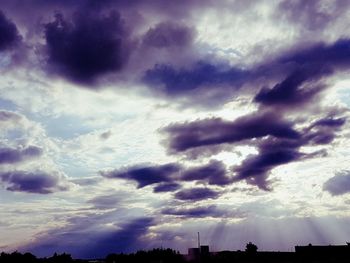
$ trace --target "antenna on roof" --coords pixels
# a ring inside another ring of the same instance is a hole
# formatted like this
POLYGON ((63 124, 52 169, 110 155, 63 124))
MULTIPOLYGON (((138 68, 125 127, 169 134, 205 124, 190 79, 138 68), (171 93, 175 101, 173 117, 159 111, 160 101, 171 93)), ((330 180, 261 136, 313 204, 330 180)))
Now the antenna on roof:
POLYGON ((198 247, 200 250, 200 233, 198 231, 198 247))

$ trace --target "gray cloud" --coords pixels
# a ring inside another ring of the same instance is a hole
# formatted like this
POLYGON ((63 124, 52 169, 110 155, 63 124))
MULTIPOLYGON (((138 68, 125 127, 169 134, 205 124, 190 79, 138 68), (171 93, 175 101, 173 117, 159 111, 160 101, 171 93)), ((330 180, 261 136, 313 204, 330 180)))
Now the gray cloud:
POLYGON ((13 164, 22 162, 28 160, 40 157, 43 153, 43 151, 41 148, 34 146, 29 146, 27 147, 22 149, 6 148, 0 148, 0 164, 13 164))
POLYGON ((68 190, 68 185, 64 182, 62 178, 56 174, 51 174, 46 172, 40 171, 33 172, 19 171, 13 171, 9 172, 0 172, 0 180, 6 185, 6 189, 10 191, 22 192, 42 194, 48 194, 59 191, 63 191, 68 190))
POLYGON ((323 189, 324 191, 328 191, 331 195, 335 196, 342 195, 346 194, 350 192, 350 172, 348 171, 344 171, 337 174, 333 177, 327 180, 323 185, 323 189))
POLYGON ((153 47, 158 48, 181 47, 190 45, 193 40, 193 33, 191 29, 183 25, 170 22, 162 22, 151 28, 147 31, 143 37, 142 41, 145 46, 153 47))
POLYGON ((16 47, 20 43, 22 38, 21 37, 15 24, 5 16, 5 15, 0 9, 0 33, 1 31, 0 40, 0 52, 3 51, 12 49, 16 47))
POLYGON ((46 256, 51 255, 55 252, 63 253, 63 252, 72 254, 73 257, 86 259, 97 258, 102 258, 111 253, 130 253, 140 249, 144 249, 150 246, 150 240, 141 238, 147 233, 150 226, 154 224, 153 218, 147 217, 129 219, 128 222, 116 224, 109 219, 112 213, 95 214, 91 214, 81 217, 71 218, 71 224, 65 227, 50 230, 46 235, 19 250, 29 250, 39 256, 46 256), (103 226, 103 222, 113 223, 113 227, 107 227, 103 226))
POLYGON ((335 0, 330 2, 324 1, 313 0, 303 1, 293 1, 283 0, 279 5, 278 9, 276 9, 276 13, 278 13, 278 16, 287 19, 289 23, 293 23, 298 24, 304 28, 306 28, 311 31, 324 30, 329 25, 333 23, 346 12, 349 5, 349 2, 345 0, 335 0))
POLYGON ((177 208, 171 207, 163 209, 162 209, 161 213, 165 215, 178 216, 178 217, 187 218, 207 218, 205 217, 222 218, 228 217, 232 218, 235 217, 240 218, 244 217, 243 213, 236 211, 221 209, 214 205, 209 205, 211 206, 203 206, 186 208, 177 208))
POLYGON ((214 199, 218 197, 219 197, 220 193, 211 189, 207 188, 189 188, 176 192, 174 196, 174 197, 179 200, 190 201, 195 201, 207 199, 214 199))
POLYGON ((121 200, 121 196, 120 196, 116 194, 111 194, 113 195, 108 195, 98 196, 91 199, 86 202, 94 205, 95 208, 100 209, 112 209, 117 207, 115 206, 118 206, 121 200))
POLYGON ((128 167, 114 170, 106 172, 99 172, 103 177, 110 178, 118 178, 122 179, 133 180, 138 183, 138 189, 150 185, 160 183, 169 182, 173 181, 172 175, 173 176, 180 171, 181 167, 176 164, 166 164, 164 165, 142 166, 128 167))

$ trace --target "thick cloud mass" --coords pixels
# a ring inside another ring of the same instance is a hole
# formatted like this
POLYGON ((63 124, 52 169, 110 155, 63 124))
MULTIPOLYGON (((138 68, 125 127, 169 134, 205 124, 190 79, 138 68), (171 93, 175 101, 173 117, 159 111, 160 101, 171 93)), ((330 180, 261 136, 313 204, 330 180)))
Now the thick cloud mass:
POLYGON ((195 218, 216 217, 223 217, 225 213, 225 212, 220 210, 216 208, 217 207, 213 205, 211 206, 204 207, 186 208, 178 208, 180 209, 172 208, 168 208, 161 210, 162 214, 178 216, 186 218, 195 218))
POLYGON ((4 148, 0 148, 0 164, 10 164, 17 163, 31 159, 38 157, 42 155, 42 149, 38 147, 34 146, 29 146, 26 148, 22 149, 4 148))
POLYGON ((195 63, 194 67, 189 69, 182 69, 184 68, 177 69, 169 65, 156 65, 154 68, 147 71, 143 79, 149 85, 157 87, 160 91, 170 95, 182 95, 198 88, 202 86, 207 87, 216 87, 228 84, 239 87, 248 73, 238 68, 232 68, 225 66, 218 66, 205 62, 199 62, 195 63))
POLYGON ((217 198, 220 194, 220 193, 215 191, 208 188, 192 188, 190 189, 185 189, 178 192, 174 195, 175 198, 181 200, 190 200, 194 201, 213 198, 213 199, 217 198))
POLYGON ((148 185, 157 184, 155 183, 171 182, 172 180, 171 176, 178 172, 180 170, 180 166, 173 164, 168 164, 164 165, 156 166, 133 167, 117 170, 106 172, 101 172, 101 175, 108 178, 119 178, 124 179, 135 180, 138 184, 138 188, 144 187, 148 185))
POLYGON ((5 201, 0 210, 0 248, 15 250, 14 244, 31 240, 30 251, 44 257, 56 252, 72 253, 75 257, 102 258, 112 252, 129 252, 161 245, 185 248, 192 243, 193 233, 201 231, 205 243, 216 249, 240 249, 251 240, 263 250, 286 248, 303 243, 342 243, 350 234, 344 222, 337 227, 329 217, 348 217, 344 209, 350 189, 348 171, 341 173, 334 172, 346 168, 349 139, 348 128, 350 48, 350 35, 347 25, 350 1, 344 0, 247 1, 241 0, 131 0, 1 0, 0 25, 0 182, 0 199, 5 201), (320 193, 320 178, 328 178, 330 173, 335 175, 322 186, 330 195, 320 193), (313 219, 326 214, 324 223, 313 219), (30 220, 40 209, 40 216, 30 220), (290 215, 299 220, 287 220, 290 215), (263 248, 265 242, 273 245, 263 248), (165 148, 160 152, 159 144, 165 148))
POLYGON ((38 172, 14 171, 10 172, 4 172, 0 173, 0 178, 2 182, 7 184, 6 189, 10 191, 15 191, 32 193, 45 194, 53 193, 53 192, 66 190, 68 189, 65 185, 60 185, 60 178, 56 175, 38 171, 38 172))
POLYGON ((270 112, 260 114, 262 113, 253 114, 241 117, 231 122, 223 120, 218 118, 201 120, 188 123, 171 125, 164 130, 169 136, 169 148, 171 152, 182 152, 197 147, 215 145, 227 143, 233 143, 248 139, 259 138, 269 135, 280 138, 296 138, 300 137, 300 134, 294 130, 291 123, 282 119, 278 114, 270 112))
POLYGON ((236 174, 235 180, 239 180, 246 179, 250 184, 256 185, 260 188, 264 190, 270 190, 268 185, 267 178, 270 171, 277 166, 299 160, 306 155, 298 151, 301 145, 300 142, 294 141, 281 141, 273 139, 267 139, 258 147, 259 153, 255 155, 248 156, 241 164, 233 170, 236 174))
POLYGON ((10 49, 16 46, 21 40, 21 36, 20 36, 18 31, 16 25, 6 17, 4 13, 0 10, 0 51, 2 51, 10 49))
POLYGON ((227 177, 226 173, 227 173, 225 165, 221 162, 217 161, 211 161, 209 164, 197 167, 191 168, 189 168, 182 173, 181 179, 185 181, 207 181, 211 185, 219 185, 223 186, 229 184, 231 181, 229 177, 227 177))
POLYGON ((331 194, 335 196, 340 195, 342 195, 350 192, 350 175, 348 171, 344 171, 344 172, 339 173, 325 182, 323 186, 323 190, 327 191, 331 194))
POLYGON ((301 152, 300 147, 308 145, 322 145, 330 143, 334 140, 336 133, 345 123, 345 118, 340 118, 328 117, 316 121, 303 130, 296 130, 293 123, 283 120, 279 114, 268 111, 264 113, 255 113, 241 117, 231 122, 220 120, 222 119, 210 119, 180 124, 176 124, 165 128, 165 132, 169 135, 169 149, 172 154, 179 154, 185 151, 190 151, 198 149, 204 153, 209 148, 219 146, 223 144, 234 145, 243 141, 251 145, 256 146, 258 150, 258 154, 248 156, 240 165, 233 168, 232 172, 235 176, 229 177, 222 163, 218 162, 212 162, 206 166, 194 168, 190 168, 184 171, 181 178, 185 181, 195 180, 208 181, 209 184, 226 185, 236 181, 243 180, 255 185, 264 190, 269 190, 267 178, 271 170, 278 166, 313 156, 320 156, 317 153, 307 154, 301 152))
POLYGON ((154 27, 150 28, 146 33, 143 38, 143 43, 147 46, 159 48, 178 47, 186 46, 192 43, 193 34, 190 29, 184 26, 180 25, 170 22, 165 22, 158 24, 154 27))
POLYGON ((130 253, 147 247, 146 241, 141 240, 143 235, 147 233, 149 227, 154 224, 153 219, 148 217, 130 219, 128 223, 118 225, 119 229, 115 227, 111 228, 106 228, 100 225, 102 220, 107 220, 108 223, 115 223, 108 221, 107 215, 90 215, 91 220, 84 218, 75 218, 75 221, 72 220, 71 224, 64 228, 55 229, 50 231, 48 235, 22 249, 32 251, 38 255, 51 255, 55 252, 66 253, 70 253, 75 257, 87 259, 96 258, 102 258, 111 253, 130 253))
MULTIPOLYGON (((138 183, 138 188, 156 184, 153 189, 153 193, 172 192, 182 189, 181 183, 188 181, 206 182, 207 184, 212 185, 224 186, 232 183, 232 179, 228 176, 225 165, 219 161, 212 161, 207 164, 198 166, 188 167, 177 164, 169 164, 148 166, 142 167, 138 166, 105 172, 100 172, 103 177, 110 178, 114 178, 125 179, 135 181, 138 183)), ((215 192, 208 188, 209 189, 193 189, 193 196, 202 194, 207 195, 213 198, 217 196, 215 192)), ((180 199, 185 198, 186 195, 190 196, 191 189, 189 192, 180 190, 180 191, 176 193, 176 197, 179 193, 180 199)))
POLYGON ((127 61, 129 51, 126 38, 127 33, 124 27, 123 20, 117 12, 112 12, 108 15, 104 15, 97 13, 87 13, 79 12, 74 15, 72 22, 65 20, 62 14, 57 14, 54 21, 45 25, 45 36, 48 59, 48 63, 52 71, 61 75, 75 82, 88 84, 94 81, 95 78, 106 73, 121 70, 127 61))
POLYGON ((306 88, 299 87, 304 83, 311 80, 316 79, 324 74, 324 70, 318 68, 316 69, 312 68, 310 69, 304 68, 295 72, 290 75, 284 80, 280 83, 276 84, 272 89, 268 89, 264 88, 257 94, 255 98, 255 102, 261 103, 265 105, 291 105, 295 104, 297 105, 301 105, 309 101, 322 90, 323 86, 319 86, 306 88))
POLYGON ((160 184, 155 187, 153 191, 156 193, 167 192, 172 192, 178 190, 181 186, 177 183, 164 183, 160 184))
POLYGON ((279 63, 295 63, 299 66, 305 66, 322 69, 323 68, 329 67, 333 69, 348 67, 350 63, 350 39, 346 38, 342 38, 331 44, 319 43, 297 49, 295 49, 280 56, 278 60, 279 63))
POLYGON ((345 0, 338 0, 332 1, 327 7, 327 3, 324 1, 313 0, 305 1, 292 1, 284 0, 280 2, 278 12, 280 16, 287 18, 290 23, 297 23, 304 28, 306 28, 311 31, 324 30, 328 25, 333 23, 338 18, 348 9, 349 2, 345 0), (328 10, 331 8, 331 12, 328 10))

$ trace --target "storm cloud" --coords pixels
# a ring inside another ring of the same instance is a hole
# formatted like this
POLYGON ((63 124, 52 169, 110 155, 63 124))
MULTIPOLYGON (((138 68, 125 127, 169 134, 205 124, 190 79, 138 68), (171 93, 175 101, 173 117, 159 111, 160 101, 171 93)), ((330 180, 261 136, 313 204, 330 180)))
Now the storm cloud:
POLYGON ((261 104, 266 105, 280 105, 284 106, 297 105, 299 106, 309 102, 318 94, 324 89, 324 86, 319 84, 315 86, 307 87, 300 87, 306 82, 310 82, 324 75, 329 72, 327 70, 323 70, 319 68, 315 69, 316 68, 307 69, 309 68, 303 68, 297 70, 293 72, 285 79, 281 82, 277 84, 271 89, 264 88, 260 90, 258 94, 255 96, 254 101, 261 104))
POLYGON ((249 139, 258 138, 270 135, 279 138, 289 138, 293 139, 301 137, 297 131, 293 129, 293 123, 284 120, 278 113, 270 112, 259 113, 261 112, 240 117, 233 121, 229 121, 218 118, 200 120, 188 123, 170 125, 163 130, 168 135, 169 149, 171 153, 178 153, 198 147, 224 144, 227 143, 234 143, 249 139))
POLYGON ((156 193, 169 192, 173 192, 181 188, 181 185, 177 183, 173 182, 169 182, 171 183, 164 183, 158 184, 158 185, 154 187, 153 192, 156 193))
POLYGON ((157 64, 151 69, 146 70, 142 79, 151 89, 168 96, 168 98, 185 97, 195 103, 203 104, 203 106, 214 106, 230 100, 239 93, 259 90, 253 101, 266 106, 277 105, 287 107, 304 105, 319 95, 328 86, 322 81, 338 71, 346 69, 350 64, 350 41, 346 38, 342 38, 332 43, 321 42, 300 44, 272 55, 272 58, 265 61, 258 62, 254 65, 244 68, 239 65, 229 65, 224 61, 214 63, 204 60, 193 61, 185 68, 167 64, 157 64), (271 88, 267 87, 273 82, 277 83, 271 88), (208 99, 213 102, 208 104, 208 99), (244 86, 244 90, 239 89, 244 86))
POLYGON ((21 171, 13 171, 9 172, 0 172, 0 180, 6 185, 6 189, 10 191, 22 192, 42 194, 48 194, 59 191, 63 191, 68 190, 68 185, 66 185, 62 178, 55 174, 50 174, 46 172, 40 171, 33 172, 21 171))
POLYGON ((13 164, 22 162, 28 160, 40 157, 44 151, 40 148, 35 146, 29 146, 27 147, 22 149, 8 148, 0 148, 0 164, 13 164))
MULTIPOLYGON (((263 113, 256 113, 238 118, 232 122, 224 121, 220 119, 209 119, 180 124, 171 125, 164 130, 168 135, 168 145, 170 153, 177 155, 187 151, 197 150, 208 153, 207 148, 216 147, 225 144, 234 146, 242 143, 256 147, 259 154, 249 155, 240 165, 233 167, 231 172, 232 176, 229 176, 230 172, 226 172, 224 166, 217 161, 213 161, 207 166, 189 169, 182 174, 182 179, 188 181, 196 179, 203 182, 207 180, 209 184, 223 185, 227 185, 236 181, 245 180, 249 183, 255 185, 264 190, 270 190, 267 178, 272 169, 278 166, 307 158, 322 156, 323 152, 316 152, 307 154, 300 151, 301 146, 314 145, 323 145, 331 143, 335 139, 337 131, 345 124, 346 119, 342 117, 337 118, 332 116, 320 119, 310 124, 307 128, 300 130, 294 129, 294 123, 283 119, 278 113, 267 112, 263 113)), ((215 150, 212 155, 216 154, 215 150)))
POLYGON ((172 23, 174 22, 162 22, 151 28, 147 31, 143 37, 142 41, 145 46, 153 47, 158 48, 181 47, 190 45, 193 40, 193 33, 190 28, 183 25, 172 23))
POLYGON ((245 179, 249 183, 257 186, 261 189, 266 190, 270 190, 267 180, 270 171, 275 167, 295 161, 299 160, 307 155, 300 152, 299 149, 302 145, 301 141, 276 140, 277 139, 268 138, 261 143, 258 147, 258 154, 248 156, 238 167, 234 167, 233 171, 236 175, 234 179, 238 181, 245 179))
POLYGON ((129 0, 2 0, 0 18, 0 107, 0 180, 2 204, 0 214, 2 222, 0 247, 12 250, 27 240, 32 243, 25 250, 43 256, 66 252, 78 258, 102 258, 111 253, 127 253, 154 247, 169 246, 184 251, 195 242, 195 233, 200 231, 203 243, 218 251, 240 249, 249 241, 256 243, 261 250, 286 250, 299 242, 325 244, 344 242, 350 233, 346 227, 349 220, 330 220, 347 216, 346 209, 349 187, 348 171, 338 173, 334 170, 346 166, 348 148, 350 34, 347 29, 349 10, 347 0, 273 1, 215 0, 129 0), (320 178, 327 178, 322 181, 324 193, 320 193, 320 178))
POLYGON ((137 218, 131 218, 128 223, 119 223, 117 227, 115 226, 107 228, 102 226, 103 222, 107 222, 111 223, 107 217, 112 213, 107 213, 100 215, 94 214, 89 216, 92 220, 87 220, 83 217, 71 218, 71 224, 64 228, 58 228, 50 230, 48 234, 35 242, 21 249, 32 251, 38 255, 51 255, 55 252, 66 253, 70 253, 73 257, 86 259, 91 258, 101 258, 111 253, 130 253, 147 247, 147 240, 142 240, 143 235, 148 234, 148 228, 154 224, 154 219, 149 217, 137 218))
POLYGON ((207 188, 189 188, 187 189, 186 189, 176 192, 174 196, 176 199, 185 201, 188 200, 195 201, 209 199, 213 199, 217 198, 220 194, 220 193, 211 189, 207 188))
POLYGON ((181 176, 181 180, 186 181, 200 181, 202 182, 207 181, 209 185, 215 185, 224 186, 231 183, 231 179, 227 176, 226 166, 221 162, 220 161, 212 160, 211 162, 206 165, 191 168, 187 168, 182 174, 181 176))
POLYGON ((182 168, 178 165, 174 164, 164 164, 166 165, 152 166, 142 166, 128 167, 114 170, 106 172, 99 172, 103 177, 110 178, 117 178, 136 181, 138 184, 138 188, 142 188, 149 185, 160 183, 169 182, 173 182, 173 176, 182 168))
POLYGON ((130 51, 127 38, 128 33, 124 26, 123 20, 117 11, 111 12, 107 15, 101 14, 97 12, 76 12, 71 21, 66 19, 62 14, 56 14, 54 21, 50 22, 45 25, 45 35, 47 55, 48 59, 47 62, 52 72, 59 74, 72 81, 79 83, 91 84, 98 76, 108 73, 121 70, 127 61, 130 51))
POLYGON ((6 17, 4 13, 0 9, 0 33, 1 31, 0 38, 0 52, 3 51, 12 49, 20 43, 22 38, 21 37, 18 31, 16 26, 10 19, 6 17))
POLYGON ((153 69, 147 70, 143 78, 144 82, 152 87, 152 86, 159 91, 171 96, 182 95, 191 92, 204 86, 203 94, 205 93, 205 89, 219 89, 220 86, 224 86, 228 89, 227 85, 236 86, 238 87, 242 85, 246 79, 249 73, 239 68, 234 68, 223 65, 217 65, 202 61, 200 61, 196 63, 195 62, 193 67, 189 69, 182 68, 178 69, 175 68, 171 65, 161 64, 155 65, 153 69))

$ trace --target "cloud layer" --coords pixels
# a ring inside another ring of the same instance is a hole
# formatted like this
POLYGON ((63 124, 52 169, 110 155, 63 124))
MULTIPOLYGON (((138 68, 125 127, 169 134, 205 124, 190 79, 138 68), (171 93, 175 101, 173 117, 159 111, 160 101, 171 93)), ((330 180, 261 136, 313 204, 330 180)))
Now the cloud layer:
POLYGON ((348 3, 342 0, 330 1, 225 1, 200 0, 187 1, 139 0, 126 2, 117 0, 9 1, 3 0, 0 12, 0 181, 0 219, 0 246, 10 250, 30 240, 33 244, 25 247, 44 257, 55 252, 69 252, 78 257, 101 257, 112 252, 130 252, 155 246, 171 246, 192 247, 195 241, 190 233, 203 232, 203 238, 218 245, 215 250, 241 248, 238 243, 266 239, 271 249, 285 249, 303 240, 329 244, 346 240, 345 223, 333 218, 347 218, 348 191, 349 105, 350 36, 347 32, 348 3), (300 232, 304 239, 297 239, 295 232, 300 232), (235 248, 226 245, 235 244, 235 248))

